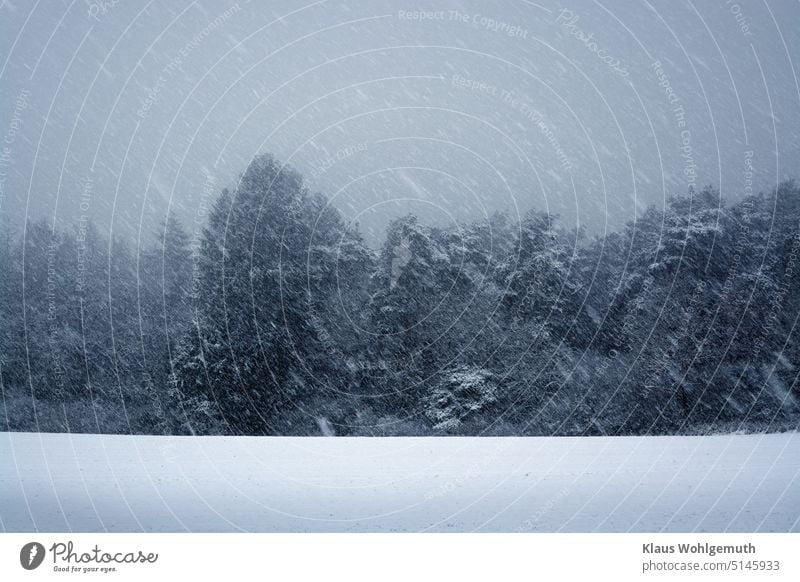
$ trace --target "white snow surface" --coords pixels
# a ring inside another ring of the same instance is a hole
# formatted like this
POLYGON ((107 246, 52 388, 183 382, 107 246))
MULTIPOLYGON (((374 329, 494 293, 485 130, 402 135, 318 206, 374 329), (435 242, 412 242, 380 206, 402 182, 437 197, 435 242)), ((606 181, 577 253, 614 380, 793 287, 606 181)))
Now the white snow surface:
POLYGON ((0 526, 7 531, 85 532, 182 531, 340 532, 406 531, 687 532, 800 531, 800 437, 797 433, 690 437, 476 438, 365 438, 181 437, 0 433, 0 526))

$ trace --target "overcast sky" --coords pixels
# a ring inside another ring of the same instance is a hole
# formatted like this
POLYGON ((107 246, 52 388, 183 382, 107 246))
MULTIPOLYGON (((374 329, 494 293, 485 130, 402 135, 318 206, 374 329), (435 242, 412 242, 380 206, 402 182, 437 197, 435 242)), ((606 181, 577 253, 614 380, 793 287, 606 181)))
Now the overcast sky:
POLYGON ((25 215, 71 225, 87 215, 107 232, 149 240, 168 211, 191 224, 223 186, 232 186, 254 155, 269 151, 302 172, 310 189, 322 192, 376 244, 389 219, 410 211, 438 224, 458 224, 505 208, 515 215, 533 207, 559 214, 568 228, 579 224, 596 233, 617 229, 650 204, 661 204, 666 196, 711 183, 732 200, 748 190, 751 164, 754 191, 768 190, 785 178, 800 176, 800 26, 800 2, 787 0, 768 2, 596 2, 538 3, 515 0, 492 2, 286 2, 100 1, 44 2, 0 0, 0 91, 0 213, 18 225, 25 215))

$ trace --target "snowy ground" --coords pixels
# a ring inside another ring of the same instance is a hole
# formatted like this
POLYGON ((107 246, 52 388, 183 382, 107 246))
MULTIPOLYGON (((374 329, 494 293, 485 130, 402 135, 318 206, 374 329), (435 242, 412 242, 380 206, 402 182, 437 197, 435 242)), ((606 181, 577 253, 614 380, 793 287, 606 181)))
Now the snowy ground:
POLYGON ((6 531, 448 531, 800 531, 800 434, 694 437, 540 438, 325 438, 141 437, 14 433, 0 433, 0 526, 6 531))

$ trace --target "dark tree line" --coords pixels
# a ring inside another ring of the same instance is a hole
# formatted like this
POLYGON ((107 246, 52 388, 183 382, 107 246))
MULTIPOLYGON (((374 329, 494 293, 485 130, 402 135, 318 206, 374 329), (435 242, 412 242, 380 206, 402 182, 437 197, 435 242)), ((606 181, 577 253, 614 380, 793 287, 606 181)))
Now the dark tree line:
POLYGON ((780 430, 796 426, 800 415, 798 316, 800 312, 800 189, 793 182, 727 206, 712 188, 672 198, 663 208, 651 208, 620 232, 592 239, 561 229, 555 217, 533 211, 519 221, 500 214, 452 229, 430 227, 410 215, 392 222, 381 249, 372 250, 323 196, 306 191, 301 176, 266 155, 253 161, 233 191, 223 190, 196 242, 174 218, 159 226, 154 247, 138 251, 125 241, 105 238, 90 223, 62 233, 43 222, 29 223, 18 233, 6 227, 0 254, 0 373, 6 429, 173 434, 332 434, 369 435, 438 434, 656 434, 735 430, 780 430))

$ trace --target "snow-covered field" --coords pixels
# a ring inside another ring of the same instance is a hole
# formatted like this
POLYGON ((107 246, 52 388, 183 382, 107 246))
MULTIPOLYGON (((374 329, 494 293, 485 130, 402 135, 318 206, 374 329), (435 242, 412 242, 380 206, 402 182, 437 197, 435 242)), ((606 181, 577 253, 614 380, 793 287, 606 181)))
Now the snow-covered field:
POLYGON ((800 531, 800 434, 693 437, 540 438, 296 438, 103 436, 54 434, 0 433, 0 527, 7 531, 448 531, 800 531))

